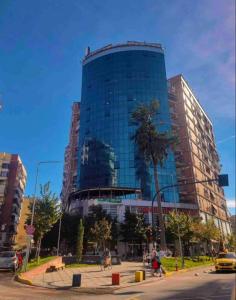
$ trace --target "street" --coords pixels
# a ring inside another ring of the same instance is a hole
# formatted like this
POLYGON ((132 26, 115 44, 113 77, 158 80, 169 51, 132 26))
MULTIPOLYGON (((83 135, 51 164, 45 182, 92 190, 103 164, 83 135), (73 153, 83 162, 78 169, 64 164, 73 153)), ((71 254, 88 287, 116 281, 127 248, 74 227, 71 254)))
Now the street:
POLYGON ((33 299, 37 300, 42 299, 64 299, 69 300, 80 299, 91 300, 95 299, 98 300, 107 299, 111 300, 115 299, 136 300, 140 300, 144 299, 151 300, 157 299, 164 300, 168 299, 179 300, 177 299, 185 300, 189 299, 204 300, 230 300, 235 281, 236 273, 215 273, 210 271, 210 266, 197 271, 192 271, 165 278, 155 283, 145 283, 142 285, 135 286, 118 290, 112 295, 95 295, 79 294, 75 291, 71 290, 55 289, 48 289, 23 285, 17 282, 13 281, 13 274, 6 272, 0 272, 0 300, 11 300, 16 299, 23 300, 28 300, 33 299))

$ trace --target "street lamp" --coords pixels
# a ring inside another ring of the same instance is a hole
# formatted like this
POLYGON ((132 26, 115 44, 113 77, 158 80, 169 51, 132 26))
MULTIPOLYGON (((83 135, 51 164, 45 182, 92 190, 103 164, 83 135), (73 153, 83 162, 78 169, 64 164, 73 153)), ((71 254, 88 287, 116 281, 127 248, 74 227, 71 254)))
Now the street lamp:
MULTIPOLYGON (((181 266, 183 270, 184 267, 184 255, 182 245, 182 241, 180 235, 180 231, 179 222, 177 222, 177 223, 178 239, 180 252, 181 260, 181 266)), ((178 213, 177 208, 175 188, 177 187, 173 187, 174 195, 175 210, 176 214, 178 213)), ((172 184, 174 186, 173 174, 171 174, 172 184)))
MULTIPOLYGON (((41 161, 37 163, 36 174, 35 184, 34 188, 33 201, 32 212, 30 225, 33 226, 34 216, 35 212, 36 196, 37 186, 38 182, 39 166, 42 164, 55 164, 63 162, 61 161, 57 161, 51 160, 53 161, 41 161)), ((28 263, 30 250, 31 244, 31 237, 28 238, 28 239, 26 255, 25 262, 25 271, 28 263)))
POLYGON ((60 241, 61 232, 61 228, 62 214, 62 202, 60 205, 60 216, 59 223, 58 234, 57 249, 57 256, 59 256, 60 241))

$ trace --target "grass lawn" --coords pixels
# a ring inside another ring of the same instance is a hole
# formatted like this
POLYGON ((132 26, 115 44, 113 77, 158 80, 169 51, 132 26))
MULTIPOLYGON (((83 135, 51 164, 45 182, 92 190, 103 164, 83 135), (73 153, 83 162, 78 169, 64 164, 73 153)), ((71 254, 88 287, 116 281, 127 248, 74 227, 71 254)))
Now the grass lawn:
POLYGON ((45 263, 46 263, 51 260, 57 257, 55 256, 48 256, 50 257, 41 258, 40 257, 39 262, 38 264, 37 259, 30 260, 32 261, 28 263, 27 270, 28 271, 45 263))
POLYGON ((80 268, 89 267, 98 266, 98 264, 85 264, 81 263, 83 264, 75 263, 74 264, 70 264, 66 265, 66 268, 80 268))
MULTIPOLYGON (((185 257, 185 269, 191 268, 193 267, 209 265, 213 265, 214 262, 210 259, 209 261, 208 258, 209 257, 203 256, 205 257, 200 257, 200 260, 198 261, 194 261, 189 257, 185 257)), ((161 259, 163 266, 166 271, 175 271, 175 258, 173 257, 167 258, 165 257, 161 259)), ((181 259, 182 258, 178 257, 178 268, 181 269, 181 259)))

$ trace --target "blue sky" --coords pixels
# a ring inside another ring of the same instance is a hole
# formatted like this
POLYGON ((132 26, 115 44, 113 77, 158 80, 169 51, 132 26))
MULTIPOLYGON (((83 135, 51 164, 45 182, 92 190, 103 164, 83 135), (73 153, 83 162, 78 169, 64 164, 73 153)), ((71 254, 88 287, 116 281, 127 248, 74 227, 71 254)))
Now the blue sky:
MULTIPOLYGON (((149 0, 145 1, 137 0, 104 1, 50 0, 35 1, 29 0, 14 1, 0 0, 0 100, 3 104, 3 109, 0 113, 0 152, 20 153, 28 173, 28 180, 26 194, 32 194, 35 176, 36 162, 44 160, 63 160, 64 148, 67 144, 72 102, 80 99, 81 85, 81 63, 86 47, 90 46, 92 50, 107 44, 132 40, 162 43, 165 48, 167 73, 168 77, 182 73, 192 87, 199 100, 214 124, 216 140, 223 167, 222 172, 230 174, 230 186, 224 190, 231 207, 235 206, 235 75, 234 67, 235 39, 234 0, 149 0)), ((62 178, 62 164, 42 166, 40 170, 40 183, 51 180, 53 190, 60 193, 62 178)))

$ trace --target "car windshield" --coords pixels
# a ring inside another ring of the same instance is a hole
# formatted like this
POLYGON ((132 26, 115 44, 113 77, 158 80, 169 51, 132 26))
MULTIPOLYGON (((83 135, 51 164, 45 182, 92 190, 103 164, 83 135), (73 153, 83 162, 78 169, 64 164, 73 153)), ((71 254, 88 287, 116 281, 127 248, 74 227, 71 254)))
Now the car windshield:
POLYGON ((0 252, 0 257, 14 257, 15 256, 15 252, 0 252))
POLYGON ((218 257, 219 258, 231 258, 236 259, 236 257, 235 253, 220 253, 218 257))

